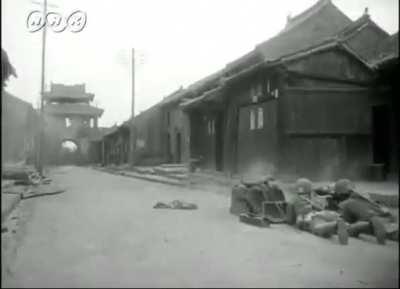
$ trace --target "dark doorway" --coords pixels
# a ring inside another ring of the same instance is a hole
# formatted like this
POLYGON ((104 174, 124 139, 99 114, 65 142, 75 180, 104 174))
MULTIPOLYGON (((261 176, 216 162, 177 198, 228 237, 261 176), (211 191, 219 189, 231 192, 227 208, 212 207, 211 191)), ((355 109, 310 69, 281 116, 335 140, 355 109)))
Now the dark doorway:
POLYGON ((168 132, 167 137, 167 162, 171 162, 172 161, 171 158, 171 138, 169 133, 168 132))
POLYGON ((223 122, 223 118, 221 114, 220 114, 216 117, 215 130, 215 146, 216 144, 215 150, 216 170, 218 171, 222 171, 223 169, 223 122))
POLYGON ((181 134, 179 131, 176 135, 176 163, 181 163, 181 134))
POLYGON ((390 122, 389 115, 390 111, 387 105, 382 105, 378 106, 374 106, 372 109, 373 123, 373 157, 374 163, 380 164, 384 164, 385 173, 387 173, 389 168, 389 160, 391 148, 390 147, 390 122))
POLYGON ((258 104, 254 104, 240 107, 239 111, 237 147, 237 159, 236 164, 237 168, 237 172, 241 175, 265 176, 274 173, 277 154, 277 135, 276 131, 277 115, 277 101, 268 101, 258 104))

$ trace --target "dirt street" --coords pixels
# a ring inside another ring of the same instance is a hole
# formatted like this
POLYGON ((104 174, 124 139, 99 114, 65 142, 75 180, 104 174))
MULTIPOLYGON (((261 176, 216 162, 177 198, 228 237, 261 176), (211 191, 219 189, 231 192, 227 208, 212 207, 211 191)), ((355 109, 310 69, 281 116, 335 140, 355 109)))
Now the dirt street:
POLYGON ((60 167, 52 170, 50 176, 58 184, 68 188, 64 194, 24 200, 20 208, 23 212, 18 238, 18 247, 15 254, 11 254, 15 260, 6 260, 11 264, 9 272, 2 277, 3 287, 212 287, 398 287, 399 259, 399 244, 391 241, 385 246, 378 245, 373 238, 350 239, 349 246, 341 246, 335 237, 328 240, 317 237, 305 232, 300 232, 286 225, 278 225, 262 229, 239 223, 237 218, 229 214, 229 200, 227 196, 206 191, 192 190, 114 175, 79 167, 60 167), (196 203, 200 209, 194 211, 155 209, 151 208, 157 201, 169 202, 175 199, 196 203))

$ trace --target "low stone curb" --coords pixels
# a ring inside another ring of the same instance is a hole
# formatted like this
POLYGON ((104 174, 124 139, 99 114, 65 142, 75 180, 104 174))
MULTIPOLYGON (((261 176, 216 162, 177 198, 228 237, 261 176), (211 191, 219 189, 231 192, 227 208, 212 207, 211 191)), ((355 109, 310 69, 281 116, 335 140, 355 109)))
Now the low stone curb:
POLYGON ((95 167, 92 167, 93 169, 104 172, 109 173, 116 175, 123 176, 140 179, 155 182, 171 185, 183 187, 187 185, 186 184, 178 181, 162 179, 144 175, 140 175, 139 173, 130 172, 122 171, 116 171, 111 169, 95 167))
POLYGON ((1 220, 1 224, 2 224, 6 221, 13 210, 14 210, 21 200, 21 195, 19 194, 3 194, 2 192, 2 203, 1 220))
POLYGON ((57 188, 52 187, 51 186, 52 190, 49 190, 48 187, 46 192, 46 190, 42 191, 34 191, 34 190, 26 192, 22 194, 22 198, 23 200, 26 199, 44 196, 61 194, 62 193, 63 193, 67 190, 64 188, 55 187, 57 188))

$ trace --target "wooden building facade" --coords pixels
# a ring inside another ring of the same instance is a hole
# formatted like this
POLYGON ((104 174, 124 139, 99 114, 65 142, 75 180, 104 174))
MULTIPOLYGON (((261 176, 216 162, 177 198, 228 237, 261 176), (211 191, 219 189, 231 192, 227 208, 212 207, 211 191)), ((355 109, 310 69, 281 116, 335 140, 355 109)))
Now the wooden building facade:
POLYGON ((398 145, 398 119, 393 111, 389 111, 395 101, 396 81, 388 81, 398 62, 398 47, 394 43, 397 36, 390 36, 370 19, 367 9, 359 19, 353 21, 344 14, 329 0, 319 0, 316 4, 297 16, 288 19, 287 24, 281 32, 267 41, 259 44, 251 51, 218 71, 185 88, 176 91, 151 108, 135 117, 130 123, 134 128, 133 144, 134 148, 133 165, 168 163, 190 163, 194 158, 201 169, 224 172, 228 175, 258 175, 273 174, 303 176, 315 179, 355 178, 367 176, 372 166, 379 165, 388 173, 398 171, 397 151, 398 145))
POLYGON ((378 72, 371 63, 371 59, 376 56, 377 44, 390 37, 365 14, 354 22, 349 19, 329 1, 319 1, 316 5, 290 20, 284 30, 274 38, 257 46, 254 50, 238 60, 226 66, 224 74, 218 85, 194 99, 182 104, 190 116, 191 128, 197 133, 191 137, 191 151, 203 157, 203 168, 218 170, 231 174, 278 174, 301 175, 316 179, 329 179, 341 177, 357 178, 367 176, 369 167, 376 162, 374 136, 379 132, 374 121, 375 106, 383 101, 377 81, 378 72), (299 40, 299 34, 307 38, 299 40))

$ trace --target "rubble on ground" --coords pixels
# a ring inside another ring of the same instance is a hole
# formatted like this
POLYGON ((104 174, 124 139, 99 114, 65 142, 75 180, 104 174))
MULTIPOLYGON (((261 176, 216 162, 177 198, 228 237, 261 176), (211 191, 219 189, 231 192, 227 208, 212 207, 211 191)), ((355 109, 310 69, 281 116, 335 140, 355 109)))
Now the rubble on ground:
POLYGON ((3 165, 2 168, 2 189, 13 186, 25 186, 45 184, 51 184, 51 179, 40 175, 34 168, 30 166, 18 165, 3 165))
POLYGON ((36 197, 50 195, 54 195, 59 194, 65 192, 65 188, 54 185, 37 185, 39 186, 32 187, 24 192, 22 195, 22 199, 26 199, 36 197))
POLYGON ((48 195, 53 195, 65 192, 65 189, 51 184, 52 180, 46 177, 42 177, 35 169, 29 166, 19 165, 4 165, 2 168, 2 177, 1 181, 2 185, 2 221, 4 221, 15 207, 18 202, 24 199, 48 195))
POLYGON ((192 203, 190 203, 178 200, 175 200, 169 203, 157 202, 156 205, 153 206, 153 208, 158 209, 178 209, 189 210, 193 210, 198 208, 196 204, 192 203))

